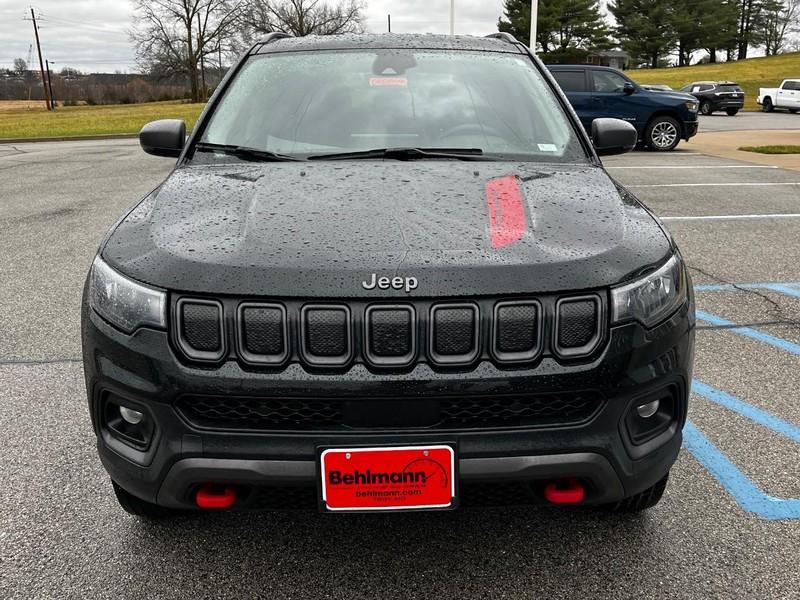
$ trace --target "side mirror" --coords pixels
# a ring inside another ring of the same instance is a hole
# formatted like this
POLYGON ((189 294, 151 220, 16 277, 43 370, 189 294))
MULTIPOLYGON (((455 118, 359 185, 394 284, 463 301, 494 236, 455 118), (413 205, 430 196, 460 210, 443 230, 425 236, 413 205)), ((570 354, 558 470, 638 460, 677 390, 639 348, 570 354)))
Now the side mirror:
POLYGON ((149 154, 168 157, 179 157, 184 146, 186 138, 186 128, 184 120, 170 119, 164 119, 149 122, 139 131, 139 141, 143 150, 149 154))
POLYGON ((591 136, 594 147, 598 155, 610 155, 626 153, 632 150, 636 145, 638 141, 638 135, 636 130, 633 125, 620 119, 610 118, 598 118, 593 121, 591 128, 592 131, 591 136))
POLYGON ((629 82, 626 82, 623 87, 623 91, 626 95, 630 95, 634 93, 636 91, 636 87, 633 83, 629 82))

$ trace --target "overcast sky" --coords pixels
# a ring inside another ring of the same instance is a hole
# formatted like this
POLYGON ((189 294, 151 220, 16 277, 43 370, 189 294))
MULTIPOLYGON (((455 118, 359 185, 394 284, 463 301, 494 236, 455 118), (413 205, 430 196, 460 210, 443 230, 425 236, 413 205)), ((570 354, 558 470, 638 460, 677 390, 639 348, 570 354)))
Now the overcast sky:
MULTIPOLYGON (((135 71, 134 52, 128 39, 127 30, 131 24, 132 11, 130 0, 36 0, 33 5, 40 20, 40 34, 43 56, 54 64, 54 71, 68 66, 89 72, 135 71)), ((370 31, 385 32, 387 24, 386 14, 392 14, 392 29, 396 32, 424 32, 449 33, 450 0, 367 0, 366 25, 370 31)), ((0 0, 0 67, 11 67, 16 57, 27 58, 29 46, 34 43, 32 64, 37 62, 33 28, 30 18, 29 4, 18 0, 0 0)), ((496 30, 497 19, 502 13, 502 0, 456 0, 456 33, 485 34, 496 30)))

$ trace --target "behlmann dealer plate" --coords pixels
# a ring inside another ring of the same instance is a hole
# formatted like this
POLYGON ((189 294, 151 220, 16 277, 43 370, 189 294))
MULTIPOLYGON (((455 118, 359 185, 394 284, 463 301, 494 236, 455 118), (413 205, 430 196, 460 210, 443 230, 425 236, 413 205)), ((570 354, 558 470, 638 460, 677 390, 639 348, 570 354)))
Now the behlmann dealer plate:
POLYGON ((321 508, 331 511, 447 510, 456 507, 456 464, 455 449, 451 444, 424 446, 365 447, 324 449, 320 455, 321 508))

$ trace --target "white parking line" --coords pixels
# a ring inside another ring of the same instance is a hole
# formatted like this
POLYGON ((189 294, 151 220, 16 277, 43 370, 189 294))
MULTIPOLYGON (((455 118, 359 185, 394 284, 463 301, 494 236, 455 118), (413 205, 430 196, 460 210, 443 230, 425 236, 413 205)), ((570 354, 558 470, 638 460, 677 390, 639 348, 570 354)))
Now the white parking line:
POLYGON ((729 186, 733 187, 754 186, 795 186, 800 185, 800 182, 744 182, 740 183, 730 182, 721 182, 717 183, 681 183, 659 184, 641 184, 627 185, 628 188, 661 188, 684 187, 712 187, 729 186))
POLYGON ((747 220, 770 219, 785 219, 800 218, 800 213, 795 214, 791 213, 784 213, 782 214, 755 214, 733 215, 717 215, 695 216, 664 216, 659 218, 663 221, 692 221, 696 220, 700 221, 705 220, 747 220))
POLYGON ((687 169, 778 169, 778 166, 768 165, 641 165, 635 166, 627 165, 625 166, 606 166, 606 169, 687 169))

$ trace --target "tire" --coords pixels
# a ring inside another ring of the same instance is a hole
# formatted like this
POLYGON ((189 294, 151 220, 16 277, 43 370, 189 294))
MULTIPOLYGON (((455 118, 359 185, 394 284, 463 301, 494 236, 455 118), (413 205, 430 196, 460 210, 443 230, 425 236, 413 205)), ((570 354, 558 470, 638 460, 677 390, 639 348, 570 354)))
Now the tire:
POLYGON ((181 510, 171 509, 154 504, 141 499, 131 494, 112 481, 113 488, 119 505, 128 513, 135 516, 149 520, 164 520, 186 514, 186 512, 181 510))
POLYGON ((661 499, 666 488, 669 477, 669 472, 665 477, 649 488, 637 494, 623 499, 616 503, 605 505, 605 509, 615 513, 637 513, 655 506, 661 499))
POLYGON ((739 111, 739 109, 733 108, 726 109, 727 116, 735 116, 739 111))
POLYGON ((762 106, 762 111, 765 112, 770 113, 768 112, 773 112, 774 108, 774 107, 770 98, 766 97, 763 101, 762 106))
POLYGON ((798 113, 798 109, 788 109, 791 114, 796 114, 798 113))
POLYGON ((652 150, 659 151, 671 151, 677 146, 681 138, 681 127, 677 120, 671 117, 665 116, 657 116, 648 125, 646 129, 644 138, 645 142, 652 150))
POLYGON ((711 103, 706 100, 701 103, 700 108, 700 112, 704 115, 709 116, 713 114, 713 111, 711 107, 711 103))

